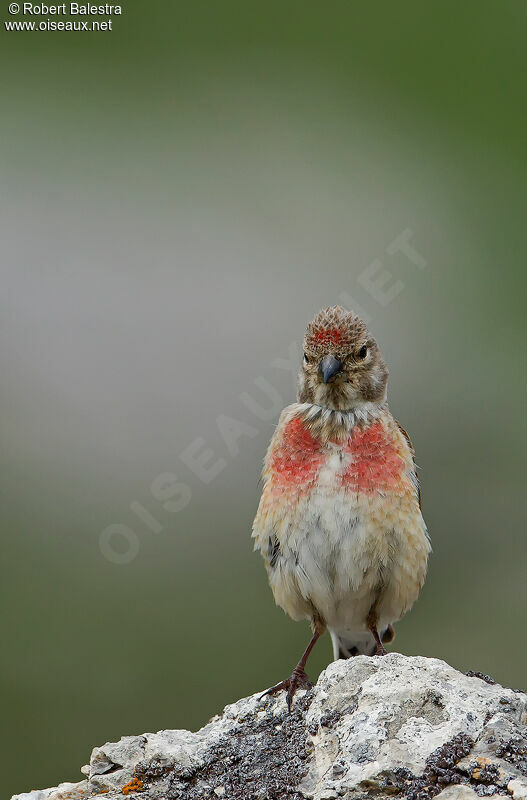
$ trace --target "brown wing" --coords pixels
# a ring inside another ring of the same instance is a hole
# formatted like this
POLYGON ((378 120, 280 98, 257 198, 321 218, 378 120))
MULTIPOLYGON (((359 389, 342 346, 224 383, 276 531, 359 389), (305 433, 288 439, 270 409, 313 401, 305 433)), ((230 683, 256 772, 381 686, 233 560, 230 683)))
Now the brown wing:
MULTIPOLYGON (((400 431, 404 437, 409 447, 412 457, 414 465, 414 469, 416 469, 415 458, 415 451, 412 442, 408 433, 399 422, 395 420, 397 426, 400 431)), ((417 480, 417 489, 419 508, 422 509, 421 500, 421 492, 419 483, 417 480)))

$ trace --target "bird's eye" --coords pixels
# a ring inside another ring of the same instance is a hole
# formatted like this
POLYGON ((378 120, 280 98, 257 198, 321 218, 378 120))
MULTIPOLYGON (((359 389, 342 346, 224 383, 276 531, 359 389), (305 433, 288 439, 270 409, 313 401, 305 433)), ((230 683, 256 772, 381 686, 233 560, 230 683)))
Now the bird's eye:
POLYGON ((306 353, 304 351, 303 355, 303 359, 306 364, 308 362, 308 358, 306 353))
POLYGON ((368 351, 368 347, 364 344, 359 350, 357 355, 359 359, 363 360, 367 355, 368 351))

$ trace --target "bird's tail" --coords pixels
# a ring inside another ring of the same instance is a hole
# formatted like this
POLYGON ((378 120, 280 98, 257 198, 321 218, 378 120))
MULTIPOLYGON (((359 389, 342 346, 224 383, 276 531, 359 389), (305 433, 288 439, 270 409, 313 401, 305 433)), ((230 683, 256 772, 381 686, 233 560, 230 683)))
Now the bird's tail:
MULTIPOLYGON (((375 655, 377 647, 374 637, 370 632, 342 633, 330 630, 330 633, 333 645, 333 652, 334 660, 352 657, 358 655, 375 655)), ((395 633, 392 626, 388 625, 382 634, 381 639, 384 644, 390 643, 394 639, 395 633)))

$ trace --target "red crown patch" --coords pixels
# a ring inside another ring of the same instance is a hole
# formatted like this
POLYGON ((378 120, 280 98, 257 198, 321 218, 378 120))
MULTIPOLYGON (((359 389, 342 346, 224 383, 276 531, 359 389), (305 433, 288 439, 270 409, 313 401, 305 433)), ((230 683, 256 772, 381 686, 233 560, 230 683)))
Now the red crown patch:
POLYGON ((347 336, 339 327, 334 327, 332 328, 324 328, 316 330, 311 337, 314 343, 325 345, 335 345, 337 346, 345 343, 347 336))

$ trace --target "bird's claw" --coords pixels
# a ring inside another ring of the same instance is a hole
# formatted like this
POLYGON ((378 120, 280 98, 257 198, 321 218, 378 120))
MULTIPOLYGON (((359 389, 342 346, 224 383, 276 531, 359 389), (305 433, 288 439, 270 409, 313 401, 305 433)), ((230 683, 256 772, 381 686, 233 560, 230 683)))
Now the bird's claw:
POLYGON ((310 689, 313 685, 309 678, 303 669, 295 668, 291 676, 272 687, 262 694, 259 700, 261 700, 268 695, 274 695, 281 691, 287 691, 286 700, 289 712, 290 712, 294 696, 298 688, 305 689, 310 689))

